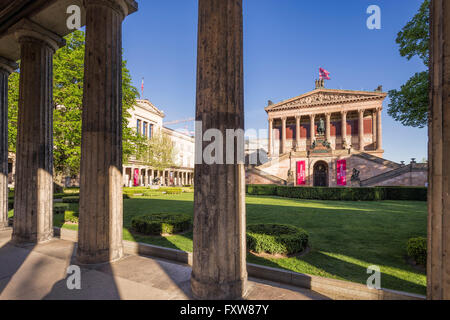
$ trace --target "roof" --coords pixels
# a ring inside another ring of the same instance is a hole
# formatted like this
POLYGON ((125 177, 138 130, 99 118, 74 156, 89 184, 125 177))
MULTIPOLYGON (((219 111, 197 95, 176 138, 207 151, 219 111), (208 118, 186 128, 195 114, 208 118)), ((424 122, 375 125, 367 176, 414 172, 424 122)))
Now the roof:
POLYGON ((154 105, 147 99, 136 99, 136 105, 146 110, 163 118, 165 117, 165 115, 163 111, 159 109, 154 105))
POLYGON ((265 108, 266 112, 270 112, 284 110, 304 108, 339 104, 375 100, 384 100, 388 94, 380 91, 365 91, 343 90, 333 89, 319 88, 299 96, 270 105, 265 108))

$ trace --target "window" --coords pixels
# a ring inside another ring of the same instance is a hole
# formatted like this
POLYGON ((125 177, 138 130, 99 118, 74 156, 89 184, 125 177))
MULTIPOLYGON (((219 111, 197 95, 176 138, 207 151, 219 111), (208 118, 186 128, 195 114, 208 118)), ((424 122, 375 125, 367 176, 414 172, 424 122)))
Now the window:
POLYGON ((147 137, 147 124, 148 126, 147 122, 144 122, 143 125, 143 136, 147 137))
POLYGON ((141 120, 138 119, 137 122, 137 134, 139 135, 141 132, 141 120))
POLYGON ((149 138, 152 138, 153 134, 153 124, 149 124, 149 138))

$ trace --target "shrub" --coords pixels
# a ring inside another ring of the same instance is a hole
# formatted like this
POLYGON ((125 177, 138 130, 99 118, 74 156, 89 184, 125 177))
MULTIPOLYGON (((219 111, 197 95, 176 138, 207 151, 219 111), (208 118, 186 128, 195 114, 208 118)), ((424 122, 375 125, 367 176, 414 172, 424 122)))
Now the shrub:
POLYGON ((64 222, 67 223, 74 223, 78 224, 79 220, 79 214, 78 212, 70 211, 65 211, 64 218, 64 222))
POLYGON ((272 224, 257 224, 247 226, 247 245, 248 249, 260 254, 263 252, 273 254, 292 254, 301 252, 308 246, 308 233, 301 229, 290 225, 272 224))
POLYGON ((8 199, 8 210, 10 210, 14 209, 14 199, 8 199))
POLYGON ((427 257, 427 239, 423 237, 418 237, 416 238, 412 238, 408 240, 407 245, 407 252, 408 256, 412 258, 418 264, 424 266, 426 265, 427 257))
POLYGON ((63 203, 79 203, 79 196, 66 196, 68 197, 63 197, 62 200, 63 203))
POLYGON ((143 234, 152 235, 172 234, 182 232, 188 230, 192 224, 190 215, 180 214, 160 213, 162 214, 149 214, 138 216, 133 218, 131 223, 132 227, 135 231, 143 234))
POLYGON ((61 199, 67 195, 64 193, 56 193, 54 194, 53 195, 53 199, 61 199))
POLYGON ((66 203, 55 203, 53 206, 53 213, 56 214, 65 214, 66 210, 70 209, 69 208, 69 205, 66 203))
POLYGON ((333 200, 356 201, 369 201, 392 200, 410 200, 427 201, 427 188, 423 187, 308 187, 288 186, 266 185, 247 185, 247 193, 251 195, 272 195, 290 198, 318 200, 333 200))

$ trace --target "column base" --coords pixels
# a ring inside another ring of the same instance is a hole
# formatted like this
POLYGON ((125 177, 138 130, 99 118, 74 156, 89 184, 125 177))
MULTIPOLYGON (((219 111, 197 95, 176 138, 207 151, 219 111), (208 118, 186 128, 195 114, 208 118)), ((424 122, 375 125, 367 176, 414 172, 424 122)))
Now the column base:
POLYGON ((191 273, 191 288, 194 299, 199 300, 237 300, 244 299, 247 294, 247 276, 237 281, 231 282, 223 282, 219 283, 211 281, 212 282, 201 282, 196 279, 195 278, 193 273, 191 273))
POLYGON ((13 232, 11 240, 13 244, 21 246, 26 245, 40 244, 41 243, 47 242, 53 239, 53 229, 49 232, 44 234, 36 235, 37 234, 26 235, 16 234, 13 232))
POLYGON ((123 252, 123 247, 113 250, 100 250, 93 253, 90 251, 81 250, 78 246, 76 260, 79 264, 83 264, 87 265, 98 264, 109 263, 117 261, 123 258, 124 253, 123 252))

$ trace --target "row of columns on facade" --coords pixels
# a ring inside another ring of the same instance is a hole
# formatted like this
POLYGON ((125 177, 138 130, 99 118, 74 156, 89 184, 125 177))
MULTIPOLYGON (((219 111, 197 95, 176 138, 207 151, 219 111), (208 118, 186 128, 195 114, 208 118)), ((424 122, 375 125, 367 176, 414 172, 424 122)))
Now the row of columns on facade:
MULTIPOLYGON (((368 109, 362 109, 358 110, 354 110, 358 112, 358 119, 359 123, 358 127, 359 151, 364 151, 364 112, 368 109)), ((381 117, 382 107, 376 109, 376 144, 377 150, 382 150, 382 132, 381 117)), ((349 145, 347 141, 347 115, 349 111, 341 111, 341 127, 342 145, 345 147, 349 145)), ((286 135, 286 129, 287 117, 281 117, 282 128, 281 129, 281 153, 283 154, 287 152, 286 135)), ((310 121, 310 130, 311 144, 313 143, 316 137, 315 122, 316 118, 321 114, 308 114, 310 121)), ((328 143, 331 139, 331 113, 325 113, 325 138, 328 143)), ((276 119, 271 117, 269 120, 269 148, 268 152, 270 156, 274 154, 273 146, 273 121, 276 119)), ((295 116, 296 122, 296 151, 299 151, 300 139, 300 123, 302 115, 295 116)))
MULTIPOLYGON (((152 181, 156 178, 160 179, 158 183, 166 186, 173 185, 179 186, 186 185, 193 185, 194 179, 193 172, 174 170, 165 170, 163 171, 151 169, 144 169, 137 167, 129 167, 131 170, 131 174, 128 178, 125 184, 127 187, 133 181, 134 173, 135 169, 139 170, 139 186, 145 186, 156 185, 152 181), (169 181, 172 177, 173 182, 169 181), (143 169, 145 173, 146 174, 142 174, 143 169)), ((126 168, 124 168, 123 173, 124 176, 128 176, 126 173, 126 168)))

